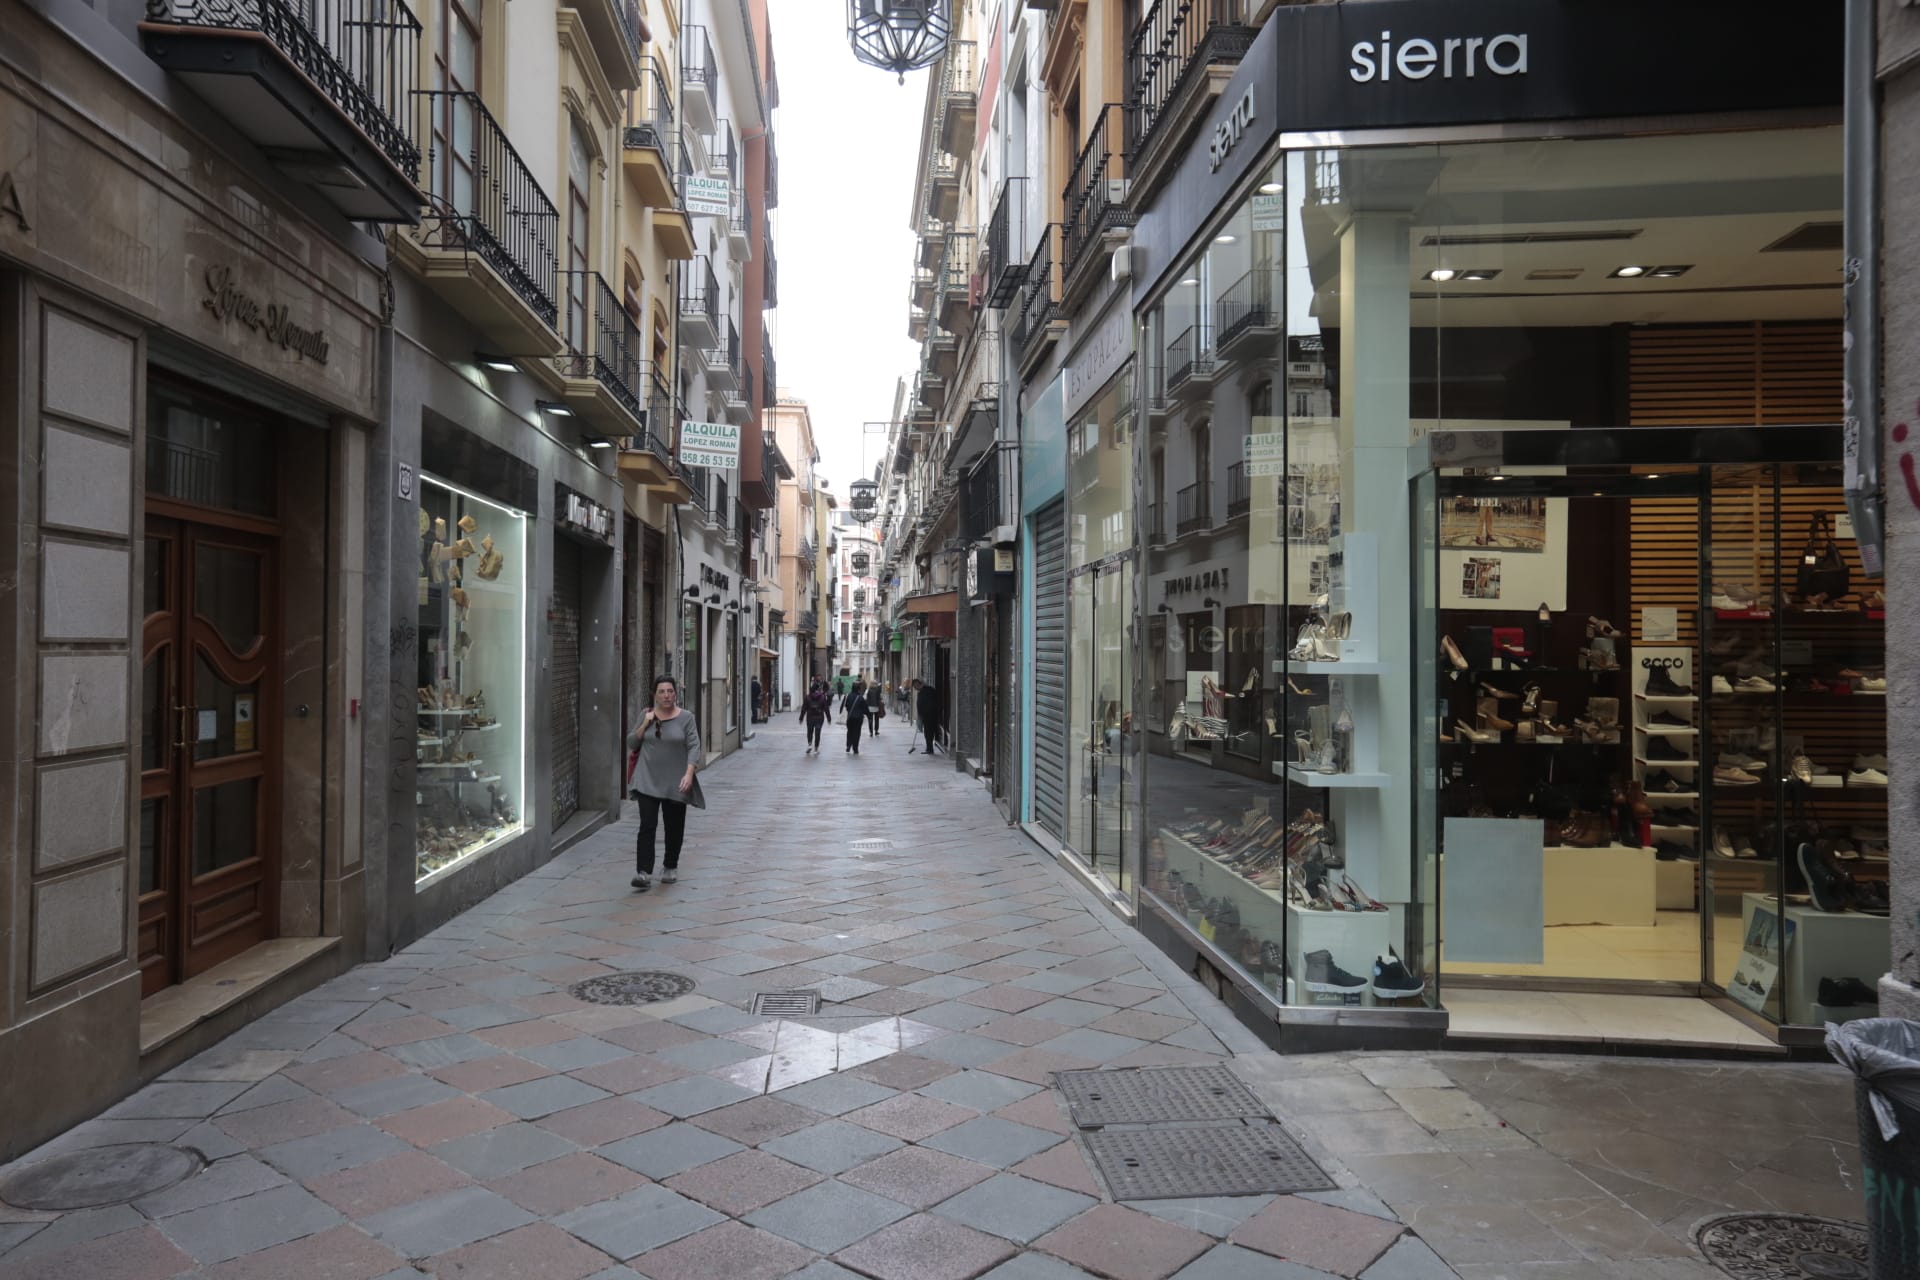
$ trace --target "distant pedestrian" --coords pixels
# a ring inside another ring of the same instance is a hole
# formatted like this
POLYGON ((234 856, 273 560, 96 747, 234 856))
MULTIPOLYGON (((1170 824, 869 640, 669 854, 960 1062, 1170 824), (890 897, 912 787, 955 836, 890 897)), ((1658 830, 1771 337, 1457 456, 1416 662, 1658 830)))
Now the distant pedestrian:
POLYGON ((762 687, 759 677, 754 677, 751 682, 750 689, 750 721, 757 722, 763 719, 762 706, 762 687))
POLYGON ((917 702, 917 692, 921 686, 921 681, 917 678, 902 682, 901 693, 904 712, 908 719, 910 728, 910 740, 909 755, 918 751, 919 725, 917 702))
POLYGON ((881 721, 886 715, 886 703, 879 682, 874 682, 868 686, 866 702, 869 734, 875 737, 879 735, 881 721))
POLYGON ((664 814, 666 848, 661 883, 675 883, 688 806, 705 807, 696 776, 703 748, 693 713, 679 706, 677 683, 671 675, 657 676, 653 686, 654 702, 627 741, 635 761, 629 775, 629 792, 638 803, 641 821, 636 848, 637 868, 631 887, 643 892, 651 889, 655 862, 656 831, 664 814))
POLYGON ((844 714, 847 728, 847 752, 858 755, 862 729, 866 722, 868 705, 864 683, 855 680, 841 703, 841 709, 844 714))
POLYGON ((916 693, 915 697, 917 718, 925 740, 927 754, 934 754, 939 739, 941 712, 939 691, 933 687, 926 685, 921 680, 915 680, 916 693))
POLYGON ((802 704, 800 715, 807 728, 807 754, 816 754, 820 746, 823 725, 831 718, 833 699, 823 680, 816 679, 802 704))

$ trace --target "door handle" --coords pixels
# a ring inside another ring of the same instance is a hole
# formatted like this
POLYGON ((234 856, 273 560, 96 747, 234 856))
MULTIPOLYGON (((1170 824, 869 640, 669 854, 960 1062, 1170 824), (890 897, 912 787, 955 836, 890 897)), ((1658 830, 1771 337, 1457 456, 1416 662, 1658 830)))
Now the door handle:
POLYGON ((196 711, 197 707, 182 705, 177 705, 175 710, 179 718, 179 738, 174 745, 176 749, 184 752, 192 749, 189 740, 189 717, 196 711))

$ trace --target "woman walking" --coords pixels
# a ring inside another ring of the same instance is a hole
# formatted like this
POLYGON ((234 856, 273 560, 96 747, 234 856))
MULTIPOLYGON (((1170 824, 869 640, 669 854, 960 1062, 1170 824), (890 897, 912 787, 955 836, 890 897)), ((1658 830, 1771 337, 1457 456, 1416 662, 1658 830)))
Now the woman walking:
POLYGON ((843 701, 841 709, 845 716, 847 728, 847 753, 859 754, 859 745, 862 729, 866 723, 868 703, 864 683, 855 681, 843 701))
POLYGON ((830 719, 832 708, 832 697, 823 681, 815 679, 801 706, 800 716, 807 728, 807 754, 816 754, 820 746, 823 725, 830 719))
POLYGON ((629 781, 630 794, 638 802, 641 822, 637 844, 637 867, 631 886, 644 893, 651 888, 655 862, 656 831, 664 814, 666 848, 661 883, 675 883, 688 805, 705 806, 695 777, 701 756, 701 740, 693 714, 678 705, 677 682, 669 675, 657 676, 653 686, 653 703, 627 742, 636 759, 629 781))
POLYGON ((868 686, 867 699, 868 733, 877 738, 880 728, 880 723, 887 713, 886 703, 881 684, 877 680, 868 686))

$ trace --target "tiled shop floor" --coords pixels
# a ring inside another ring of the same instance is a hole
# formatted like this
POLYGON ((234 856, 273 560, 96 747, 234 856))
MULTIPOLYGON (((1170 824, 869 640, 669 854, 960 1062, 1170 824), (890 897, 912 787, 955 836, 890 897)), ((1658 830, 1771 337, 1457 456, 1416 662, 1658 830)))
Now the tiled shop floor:
MULTIPOLYGON (((1275 1058, 1184 975, 1002 821, 976 785, 886 733, 859 756, 804 756, 798 724, 778 723, 706 776, 709 809, 692 815, 678 884, 631 892, 634 821, 613 825, 384 962, 362 966, 269 1015, 28 1158, 134 1140, 193 1146, 211 1162, 195 1177, 136 1203, 57 1215, 0 1208, 0 1277, 446 1277, 875 1280, 1184 1280, 1423 1279, 1456 1275, 1387 1205, 1405 1204, 1471 1264, 1517 1259, 1627 1266, 1688 1263, 1652 1194, 1688 1171, 1612 1176, 1636 1152, 1624 1130, 1588 1135, 1562 1115, 1549 1150, 1494 1112, 1551 1113, 1552 1072, 1506 1073, 1465 1058, 1473 1093, 1455 1086, 1441 1057, 1275 1058), (1333 1172, 1342 1189, 1308 1196, 1111 1204, 1083 1156, 1049 1075, 1064 1068, 1210 1062, 1228 1060, 1333 1172), (611 972, 658 969, 692 978, 692 993, 654 1006, 614 1007, 575 1000, 567 984, 611 972), (778 1022, 748 1012, 756 991, 819 989, 821 1016, 778 1022), (1493 1205, 1477 1216, 1448 1187, 1484 1188, 1493 1205), (852 842, 877 837, 893 848, 858 854, 852 842)), ((1786 1202, 1805 1171, 1775 1172, 1777 1152, 1754 1149, 1738 1185, 1786 1202)), ((1821 1113, 1785 1105, 1804 1143, 1821 1113)), ((1704 1084, 1686 1093, 1696 1109, 1713 1105, 1704 1084)), ((1621 1101, 1583 1084, 1595 1105, 1621 1101)))

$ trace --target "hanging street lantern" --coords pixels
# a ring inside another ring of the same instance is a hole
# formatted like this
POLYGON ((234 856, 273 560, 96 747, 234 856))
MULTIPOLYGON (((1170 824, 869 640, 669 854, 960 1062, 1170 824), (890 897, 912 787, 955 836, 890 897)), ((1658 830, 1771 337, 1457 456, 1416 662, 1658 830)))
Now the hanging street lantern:
POLYGON ((946 53, 950 34, 949 0, 848 0, 848 38, 858 61, 896 72, 903 84, 905 72, 930 67, 946 53))
POLYGON ((863 576, 867 574, 871 563, 871 558, 869 553, 862 551, 852 553, 851 560, 852 568, 855 573, 863 576))
POLYGON ((850 504, 850 513, 857 522, 866 523, 874 518, 877 498, 878 484, 870 479, 854 480, 849 486, 850 504))

